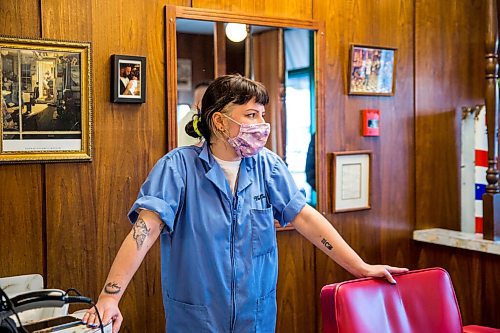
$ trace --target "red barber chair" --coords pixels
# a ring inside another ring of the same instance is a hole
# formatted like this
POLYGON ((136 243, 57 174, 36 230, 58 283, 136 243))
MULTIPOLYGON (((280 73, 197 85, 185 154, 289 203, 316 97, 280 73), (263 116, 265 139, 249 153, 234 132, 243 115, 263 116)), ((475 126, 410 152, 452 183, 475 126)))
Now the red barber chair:
POLYGON ((440 268, 425 269, 412 271, 407 273, 393 276, 398 284, 393 285, 382 279, 365 278, 328 285, 322 288, 321 297, 323 324, 324 333, 463 333, 499 333, 500 329, 496 329, 472 325, 463 327, 459 308, 451 280, 447 272, 440 268))

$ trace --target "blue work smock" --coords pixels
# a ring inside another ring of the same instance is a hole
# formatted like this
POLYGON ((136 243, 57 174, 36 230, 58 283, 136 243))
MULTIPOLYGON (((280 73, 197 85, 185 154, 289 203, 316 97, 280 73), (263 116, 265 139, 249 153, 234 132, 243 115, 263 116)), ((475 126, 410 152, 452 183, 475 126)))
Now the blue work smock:
POLYGON ((178 148, 170 152, 158 161, 142 186, 139 194, 129 213, 129 218, 133 224, 137 220, 139 209, 146 209, 156 212, 166 225, 161 235, 161 278, 167 329, 168 333, 185 332, 238 332, 274 332, 276 320, 276 286, 278 274, 278 257, 274 219, 284 226, 293 220, 306 203, 305 198, 296 185, 284 162, 274 153, 266 149, 254 156, 242 159, 237 184, 236 195, 232 194, 226 177, 205 143, 202 147, 191 146, 178 148))

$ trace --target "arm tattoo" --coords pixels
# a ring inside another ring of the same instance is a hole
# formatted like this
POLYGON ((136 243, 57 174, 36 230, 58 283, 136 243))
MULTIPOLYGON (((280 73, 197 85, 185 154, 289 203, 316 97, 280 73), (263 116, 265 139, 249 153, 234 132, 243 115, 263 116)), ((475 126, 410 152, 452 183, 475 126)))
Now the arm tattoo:
POLYGON ((110 282, 105 285, 104 292, 108 294, 118 294, 121 290, 121 288, 118 283, 112 282, 110 282))
POLYGON ((151 229, 150 228, 148 229, 147 225, 143 219, 139 217, 139 220, 134 224, 133 229, 133 237, 136 242, 137 246, 137 250, 140 250, 147 236, 148 236, 151 229))
POLYGON ((328 250, 332 250, 333 247, 324 237, 321 242, 328 250))

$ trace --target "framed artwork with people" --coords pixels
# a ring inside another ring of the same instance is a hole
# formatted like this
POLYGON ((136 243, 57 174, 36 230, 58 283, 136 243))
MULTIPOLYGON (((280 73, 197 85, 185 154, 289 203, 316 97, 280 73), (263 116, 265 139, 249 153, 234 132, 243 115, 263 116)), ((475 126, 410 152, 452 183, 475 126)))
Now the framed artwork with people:
POLYGON ((1 115, 2 125, 0 129, 0 163, 70 161, 91 161, 92 132, 91 45, 85 42, 75 42, 41 39, 30 39, 0 36, 0 49, 1 115))
POLYGON ((113 103, 144 103, 146 99, 146 58, 139 56, 113 55, 111 60, 112 66, 112 87, 111 97, 113 103))
POLYGON ((348 94, 353 95, 368 95, 393 96, 395 91, 395 80, 396 58, 397 50, 393 48, 355 45, 351 45, 350 53, 348 94))

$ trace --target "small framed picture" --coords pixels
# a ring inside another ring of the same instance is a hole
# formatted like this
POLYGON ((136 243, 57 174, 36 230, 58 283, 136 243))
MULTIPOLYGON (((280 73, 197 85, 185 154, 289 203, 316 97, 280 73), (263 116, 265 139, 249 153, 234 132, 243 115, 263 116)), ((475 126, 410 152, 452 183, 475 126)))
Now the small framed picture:
POLYGON ((191 92, 192 88, 192 60, 188 59, 179 58, 177 61, 177 87, 178 91, 186 91, 191 92))
POLYGON ((138 56, 113 55, 111 60, 112 66, 112 87, 111 98, 113 103, 144 103, 146 99, 146 58, 138 56))
POLYGON ((368 95, 393 96, 395 89, 396 48, 385 48, 369 46, 351 45, 349 68, 349 89, 348 93, 351 95, 368 95))
POLYGON ((371 209, 370 199, 371 165, 372 151, 350 151, 348 152, 337 152, 333 153, 332 165, 333 173, 333 212, 342 212, 371 209))

